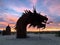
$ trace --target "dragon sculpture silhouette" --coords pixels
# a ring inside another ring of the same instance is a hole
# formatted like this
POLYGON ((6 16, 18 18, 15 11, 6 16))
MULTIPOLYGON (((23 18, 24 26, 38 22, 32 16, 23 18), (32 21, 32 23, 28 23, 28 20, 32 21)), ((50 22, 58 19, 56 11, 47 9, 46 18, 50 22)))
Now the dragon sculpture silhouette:
POLYGON ((48 20, 47 16, 44 16, 39 13, 37 13, 35 8, 34 8, 32 13, 30 10, 25 10, 25 11, 22 15, 17 21, 15 29, 16 29, 17 33, 17 38, 26 38, 27 37, 27 33, 26 28, 28 24, 30 24, 29 27, 33 26, 33 27, 37 26, 37 28, 43 28, 43 30, 46 26, 46 24, 48 20))

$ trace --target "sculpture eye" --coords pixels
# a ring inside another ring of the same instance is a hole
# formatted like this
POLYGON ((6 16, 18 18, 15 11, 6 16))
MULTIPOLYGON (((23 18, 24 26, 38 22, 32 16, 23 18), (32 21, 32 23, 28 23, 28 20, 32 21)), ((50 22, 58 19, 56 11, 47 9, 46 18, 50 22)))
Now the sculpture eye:
POLYGON ((44 20, 44 23, 48 22, 46 21, 48 20, 44 20))
POLYGON ((47 24, 44 22, 42 22, 42 24, 47 24))

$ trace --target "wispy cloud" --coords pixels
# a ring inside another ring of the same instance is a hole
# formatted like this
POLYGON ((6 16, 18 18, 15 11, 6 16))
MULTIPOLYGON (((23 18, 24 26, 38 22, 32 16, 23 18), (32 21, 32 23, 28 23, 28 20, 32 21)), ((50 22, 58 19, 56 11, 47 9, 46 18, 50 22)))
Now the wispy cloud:
POLYGON ((16 22, 18 18, 18 17, 8 13, 4 13, 5 17, 5 19, 8 23, 9 21, 12 22, 16 22))
POLYGON ((32 10, 25 6, 16 7, 18 6, 11 6, 9 7, 17 12, 21 12, 21 13, 25 11, 23 10, 29 9, 27 10, 32 10))
POLYGON ((38 0, 30 0, 33 6, 34 5, 35 6, 38 0))
POLYGON ((60 16, 60 5, 51 5, 49 8, 50 13, 55 14, 53 13, 57 13, 57 16, 59 14, 60 16))
POLYGON ((0 25, 5 25, 5 26, 9 24, 6 22, 0 22, 0 25))
POLYGON ((16 22, 18 19, 18 17, 14 15, 7 13, 5 13, 0 17, 4 20, 0 20, 0 27, 6 27, 9 23, 11 27, 15 26, 16 22))
POLYGON ((51 0, 44 0, 43 4, 46 6, 50 1, 51 0))
POLYGON ((45 0, 44 3, 45 6, 47 7, 51 14, 55 14, 56 12, 57 16, 60 12, 60 0, 45 0))

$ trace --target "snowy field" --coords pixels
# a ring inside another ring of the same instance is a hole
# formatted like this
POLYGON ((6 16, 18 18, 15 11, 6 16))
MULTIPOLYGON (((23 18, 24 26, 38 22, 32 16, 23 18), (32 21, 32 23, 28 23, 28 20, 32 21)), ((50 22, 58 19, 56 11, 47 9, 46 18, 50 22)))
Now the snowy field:
POLYGON ((60 37, 55 37, 55 35, 53 34, 40 34, 40 37, 39 34, 28 34, 29 38, 21 39, 16 39, 16 35, 6 36, 4 36, 0 35, 0 45, 60 45, 60 37))

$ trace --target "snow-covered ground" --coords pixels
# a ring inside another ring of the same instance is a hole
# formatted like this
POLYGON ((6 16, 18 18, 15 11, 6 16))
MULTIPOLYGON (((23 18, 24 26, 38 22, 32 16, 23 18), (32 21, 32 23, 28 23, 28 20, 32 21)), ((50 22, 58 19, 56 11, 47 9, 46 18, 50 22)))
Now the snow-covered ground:
POLYGON ((40 37, 39 34, 28 34, 29 38, 21 39, 16 39, 16 35, 6 36, 4 36, 0 35, 0 45, 60 45, 60 37, 55 37, 55 34, 40 34, 40 37))

